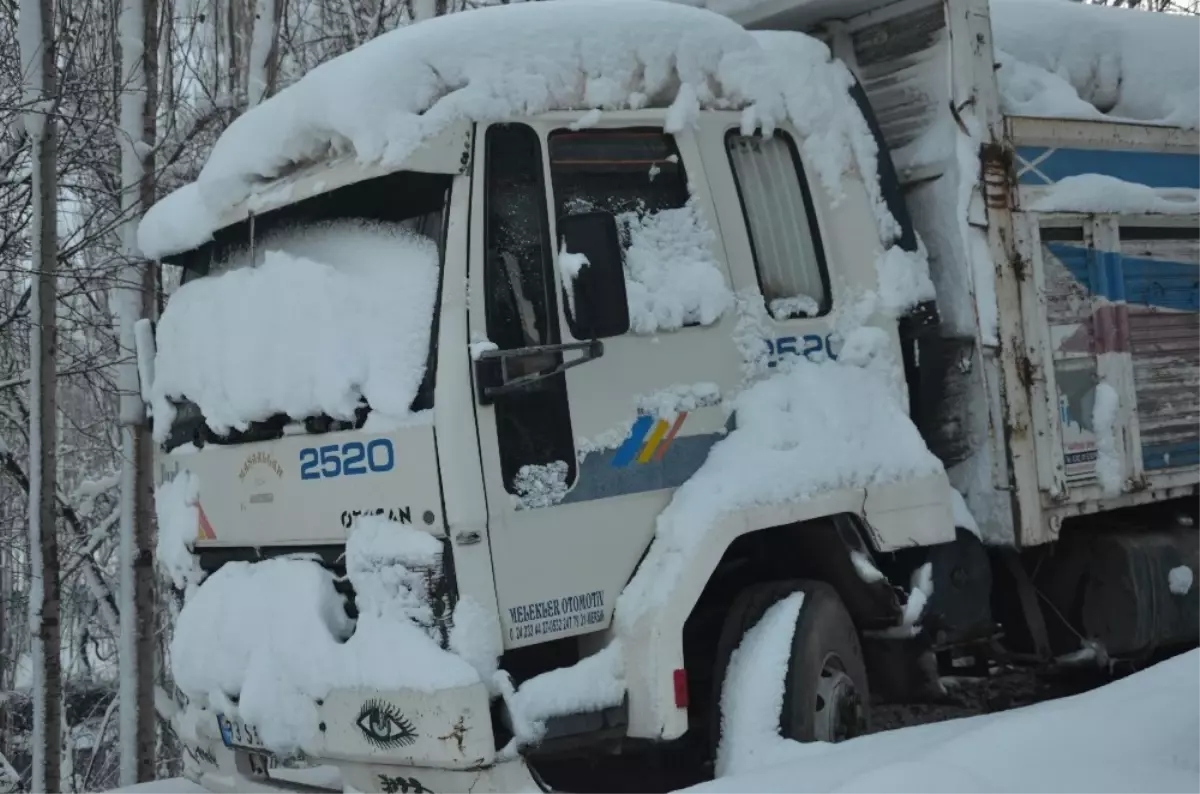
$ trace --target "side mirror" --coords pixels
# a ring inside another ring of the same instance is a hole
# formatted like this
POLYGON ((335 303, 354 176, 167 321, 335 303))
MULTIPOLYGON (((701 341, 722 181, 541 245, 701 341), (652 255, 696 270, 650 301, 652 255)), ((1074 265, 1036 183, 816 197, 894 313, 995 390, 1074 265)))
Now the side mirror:
POLYGON ((497 397, 514 392, 526 390, 536 384, 560 374, 567 370, 601 357, 604 352, 603 342, 596 340, 503 350, 497 349, 483 351, 474 356, 474 377, 478 401, 485 405, 493 403, 497 397), (562 360, 565 353, 579 353, 578 357, 571 360, 562 360), (537 368, 538 363, 549 361, 549 365, 544 369, 537 368), (531 372, 530 363, 534 365, 531 372))
POLYGON ((560 273, 562 277, 567 319, 572 335, 577 339, 596 339, 622 335, 629 330, 630 321, 623 264, 623 252, 614 216, 608 212, 594 211, 559 217, 557 226, 560 245, 558 251, 560 273))

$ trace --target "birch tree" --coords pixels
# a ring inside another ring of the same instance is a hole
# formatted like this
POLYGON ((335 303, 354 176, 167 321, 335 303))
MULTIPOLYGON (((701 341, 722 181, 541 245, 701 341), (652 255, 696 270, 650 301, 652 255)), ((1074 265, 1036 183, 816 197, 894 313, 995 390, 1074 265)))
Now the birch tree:
POLYGON ((18 32, 20 57, 26 73, 27 110, 23 119, 31 153, 31 328, 30 333, 29 490, 29 624, 32 640, 33 700, 33 729, 31 740, 33 763, 32 785, 33 791, 59 791, 60 783, 62 704, 61 700, 59 570, 56 518, 57 475, 56 454, 56 278, 58 247, 57 234, 57 71, 52 0, 22 0, 18 32))
POLYGON ((155 0, 124 0, 118 24, 121 54, 122 91, 119 103, 122 239, 126 263, 114 294, 122 355, 118 373, 119 407, 123 455, 120 510, 121 631, 120 656, 120 776, 123 786, 154 779, 156 728, 154 705, 154 577, 152 565, 153 532, 152 484, 153 444, 145 423, 144 403, 139 382, 135 328, 139 320, 155 313, 156 269, 142 258, 137 245, 138 220, 154 199, 154 145, 156 137, 157 34, 158 11, 155 0))

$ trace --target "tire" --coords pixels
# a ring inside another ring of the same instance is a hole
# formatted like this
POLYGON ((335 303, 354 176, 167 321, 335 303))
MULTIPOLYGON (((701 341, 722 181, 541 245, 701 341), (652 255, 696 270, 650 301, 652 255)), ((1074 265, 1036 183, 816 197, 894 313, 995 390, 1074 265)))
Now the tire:
POLYGON ((771 606, 797 591, 805 593, 793 639, 784 691, 780 730, 783 736, 801 742, 824 741, 835 742, 870 732, 869 690, 861 644, 852 619, 834 588, 823 582, 808 580, 787 580, 752 585, 743 590, 732 603, 726 615, 716 652, 710 720, 710 749, 715 759, 721 732, 721 694, 730 658, 747 631, 757 624, 771 606))

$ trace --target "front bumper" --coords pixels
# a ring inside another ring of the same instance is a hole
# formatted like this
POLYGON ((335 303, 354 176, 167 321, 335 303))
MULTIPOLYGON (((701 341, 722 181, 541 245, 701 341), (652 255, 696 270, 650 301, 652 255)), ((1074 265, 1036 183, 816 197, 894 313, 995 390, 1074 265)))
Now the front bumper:
POLYGON ((522 757, 474 770, 450 770, 425 767, 346 763, 299 770, 270 769, 267 777, 246 772, 246 760, 236 756, 243 755, 222 746, 211 749, 212 764, 195 765, 189 756, 185 776, 208 791, 220 794, 240 794, 252 792, 302 792, 306 794, 323 794, 327 792, 383 792, 387 794, 432 794, 436 792, 471 792, 475 794, 543 794, 548 790, 539 784, 522 757))
POLYGON ((386 691, 345 689, 332 691, 322 700, 313 702, 313 737, 302 745, 304 761, 320 769, 287 769, 271 755, 248 748, 226 745, 214 711, 194 706, 184 708, 174 722, 185 749, 185 776, 213 792, 275 791, 347 791, 415 794, 440 791, 506 792, 542 790, 522 759, 498 762, 492 729, 488 692, 481 682, 469 686, 431 691, 408 689, 386 691))

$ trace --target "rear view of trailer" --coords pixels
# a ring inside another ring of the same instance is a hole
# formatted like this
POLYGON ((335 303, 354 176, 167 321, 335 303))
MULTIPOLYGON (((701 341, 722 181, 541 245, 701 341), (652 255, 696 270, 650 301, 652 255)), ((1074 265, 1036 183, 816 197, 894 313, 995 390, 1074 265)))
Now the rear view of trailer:
POLYGON ((1017 248, 1023 265, 1021 301, 1037 449, 1039 486, 1051 533, 1071 514, 1101 510, 1107 502, 1144 503, 1188 494, 1196 484, 1200 427, 1200 240, 1195 193, 1200 186, 1200 163, 1195 132, 1137 125, 1013 118, 1007 122, 1018 183, 1017 248))

